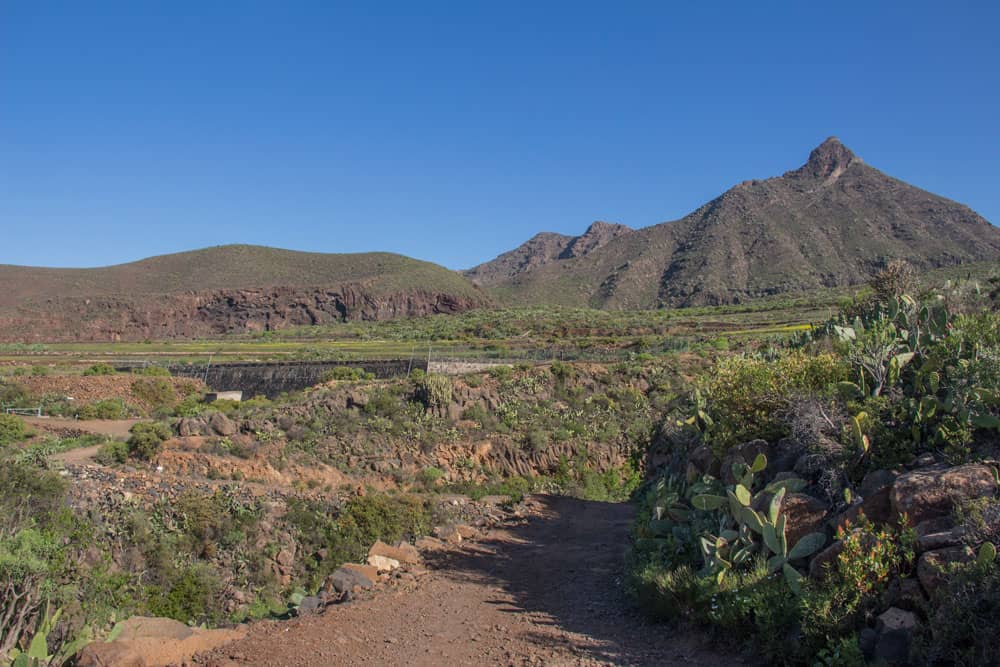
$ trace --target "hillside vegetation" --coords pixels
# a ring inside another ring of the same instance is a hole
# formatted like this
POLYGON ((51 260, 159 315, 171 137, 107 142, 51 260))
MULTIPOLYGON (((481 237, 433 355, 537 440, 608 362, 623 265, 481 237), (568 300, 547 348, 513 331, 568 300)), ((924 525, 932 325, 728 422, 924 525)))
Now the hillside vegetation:
POLYGON ((102 268, 68 269, 0 265, 0 282, 5 288, 0 295, 0 307, 16 306, 26 299, 144 295, 274 287, 328 287, 348 283, 363 283, 370 294, 377 295, 422 290, 472 298, 481 298, 476 290, 457 274, 435 264, 389 253, 326 254, 247 245, 228 245, 153 257, 134 262, 102 268))

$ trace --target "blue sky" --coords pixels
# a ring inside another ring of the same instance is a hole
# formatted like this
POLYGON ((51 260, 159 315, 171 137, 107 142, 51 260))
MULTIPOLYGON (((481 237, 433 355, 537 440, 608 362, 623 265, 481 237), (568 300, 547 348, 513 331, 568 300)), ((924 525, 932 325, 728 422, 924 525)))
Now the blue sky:
POLYGON ((804 162, 810 149, 834 134, 869 163, 916 185, 968 204, 993 222, 1000 222, 1000 42, 995 35, 1000 15, 997 3, 887 2, 431 2, 78 1, 4 0, 0 10, 0 263, 90 267, 215 244, 252 243, 326 252, 389 250, 463 269, 488 259, 543 230, 577 234, 598 218, 640 227, 680 217, 739 181, 779 174, 804 162))

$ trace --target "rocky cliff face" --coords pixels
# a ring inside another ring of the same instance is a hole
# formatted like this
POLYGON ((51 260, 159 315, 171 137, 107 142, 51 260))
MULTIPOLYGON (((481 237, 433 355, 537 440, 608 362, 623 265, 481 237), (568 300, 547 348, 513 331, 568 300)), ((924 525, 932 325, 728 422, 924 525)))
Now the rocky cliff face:
POLYGON ((419 290, 375 295, 361 284, 351 283, 329 288, 277 287, 272 288, 219 290, 141 297, 55 297, 23 306, 12 312, 0 314, 0 340, 22 342, 99 341, 133 341, 156 339, 205 337, 236 332, 277 330, 293 326, 323 324, 341 321, 386 319, 461 312, 483 306, 485 298, 419 290))
POLYGON ((495 286, 515 281, 522 275, 561 260, 584 258, 616 238, 632 232, 631 228, 621 224, 596 221, 583 234, 575 237, 548 232, 539 233, 517 248, 501 255, 495 259, 468 270, 464 273, 473 283, 483 286, 495 286))

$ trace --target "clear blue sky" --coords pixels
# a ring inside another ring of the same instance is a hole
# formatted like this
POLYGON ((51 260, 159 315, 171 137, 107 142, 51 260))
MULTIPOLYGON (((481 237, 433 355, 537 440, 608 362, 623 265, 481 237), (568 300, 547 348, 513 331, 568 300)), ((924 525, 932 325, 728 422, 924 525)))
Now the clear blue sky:
POLYGON ((389 250, 461 268, 484 261, 543 230, 577 233, 598 218, 640 227, 680 217, 739 181, 776 175, 804 163, 810 149, 835 134, 870 164, 909 182, 968 204, 995 223, 1000 221, 1000 6, 991 2, 511 2, 159 1, 0 0, 0 263, 89 267, 222 243, 251 243, 327 252, 389 250))

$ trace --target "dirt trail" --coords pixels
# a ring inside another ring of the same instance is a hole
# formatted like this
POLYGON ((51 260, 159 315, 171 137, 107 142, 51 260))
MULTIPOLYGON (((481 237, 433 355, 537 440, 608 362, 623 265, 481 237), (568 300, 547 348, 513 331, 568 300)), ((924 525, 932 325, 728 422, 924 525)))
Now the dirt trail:
POLYGON ((42 430, 58 434, 62 432, 73 433, 79 432, 110 436, 115 438, 124 439, 128 438, 130 434, 130 429, 134 424, 145 420, 135 419, 113 420, 79 420, 50 417, 29 417, 21 417, 25 423, 42 430))
POLYGON ((631 609, 622 591, 623 550, 634 509, 626 504, 590 502, 562 497, 539 496, 530 499, 530 518, 519 525, 509 525, 489 532, 484 539, 424 554, 430 571, 409 588, 387 591, 367 600, 329 607, 324 614, 282 622, 266 622, 253 625, 247 638, 196 659, 198 663, 219 667, 235 665, 466 665, 740 665, 734 655, 714 652, 701 638, 681 634, 668 627, 648 624, 631 609))

